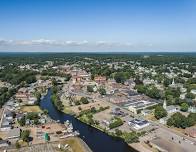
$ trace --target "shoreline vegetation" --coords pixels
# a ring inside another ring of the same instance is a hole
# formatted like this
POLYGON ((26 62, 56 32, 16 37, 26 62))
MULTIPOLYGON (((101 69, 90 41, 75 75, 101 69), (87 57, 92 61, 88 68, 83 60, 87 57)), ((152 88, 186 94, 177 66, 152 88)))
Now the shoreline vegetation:
MULTIPOLYGON (((74 113, 69 111, 65 111, 64 109, 64 105, 62 105, 62 108, 58 108, 55 103, 57 103, 61 102, 57 92, 58 92, 58 88, 60 90, 61 86, 60 88, 53 80, 53 86, 50 88, 53 89, 51 96, 51 100, 53 104, 54 107, 59 111, 65 114, 71 115, 72 116, 76 119, 83 123, 84 123, 89 126, 99 130, 100 131, 112 137, 113 138, 123 140, 128 146, 132 148, 136 151, 138 151, 130 144, 135 143, 139 142, 138 141, 139 136, 141 136, 145 134, 145 132, 140 133, 132 132, 129 133, 125 132, 120 131, 122 130, 117 129, 116 128, 114 132, 110 131, 107 130, 107 129, 100 126, 99 126, 97 122, 92 119, 92 113, 94 113, 98 112, 103 111, 109 108, 110 107, 102 107, 98 110, 85 110, 81 112, 79 116, 78 116, 74 113), (86 118, 90 118, 90 121, 82 118, 84 118, 86 114, 91 114, 86 118), (56 99, 59 99, 57 102, 56 99), (53 99, 52 97, 53 95, 53 99), (55 95, 55 99, 54 97, 55 95)), ((122 125, 119 120, 119 124, 113 126, 115 126, 114 128, 118 127, 118 126, 122 125)), ((113 128, 114 127, 110 128, 113 129, 113 128)), ((119 119, 118 117, 117 120, 119 119)), ((43 108, 42 110, 44 110, 43 108)))

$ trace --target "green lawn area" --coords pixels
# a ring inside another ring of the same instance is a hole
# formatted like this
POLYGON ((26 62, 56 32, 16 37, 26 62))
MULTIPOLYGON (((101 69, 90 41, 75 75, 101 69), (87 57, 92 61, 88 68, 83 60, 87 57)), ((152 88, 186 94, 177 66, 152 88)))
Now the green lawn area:
POLYGON ((39 106, 35 105, 31 106, 25 106, 21 107, 21 111, 24 112, 43 112, 39 106))
POLYGON ((71 107, 67 106, 64 106, 64 108, 63 112, 67 114, 71 114, 71 115, 75 113, 69 108, 71 107))

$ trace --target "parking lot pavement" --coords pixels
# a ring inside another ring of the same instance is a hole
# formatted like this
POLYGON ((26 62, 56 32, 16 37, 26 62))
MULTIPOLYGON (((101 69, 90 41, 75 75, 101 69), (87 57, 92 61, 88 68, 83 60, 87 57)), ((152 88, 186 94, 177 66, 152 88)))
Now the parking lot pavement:
MULTIPOLYGON (((196 147, 196 141, 195 143, 187 139, 183 139, 181 136, 174 134, 176 133, 170 132, 170 131, 163 128, 160 128, 152 132, 150 136, 153 138, 154 137, 158 137, 167 141, 173 144, 170 145, 175 146, 179 148, 180 146, 181 150, 185 150, 187 152, 191 152, 195 151, 196 147)), ((162 141, 164 142, 162 139, 160 142, 162 141)), ((156 141, 155 138, 154 140, 156 141)))

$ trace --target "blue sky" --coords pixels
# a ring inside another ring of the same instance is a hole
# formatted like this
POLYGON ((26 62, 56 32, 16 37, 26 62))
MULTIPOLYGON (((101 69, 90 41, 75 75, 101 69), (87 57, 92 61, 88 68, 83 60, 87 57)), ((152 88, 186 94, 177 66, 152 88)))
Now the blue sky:
POLYGON ((159 51, 196 51, 196 0, 0 0, 0 51, 66 51, 70 52, 75 51, 159 51))

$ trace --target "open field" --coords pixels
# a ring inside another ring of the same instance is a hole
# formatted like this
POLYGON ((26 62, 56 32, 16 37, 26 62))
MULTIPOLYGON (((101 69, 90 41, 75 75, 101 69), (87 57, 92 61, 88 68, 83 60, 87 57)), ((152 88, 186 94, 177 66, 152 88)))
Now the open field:
POLYGON ((70 137, 61 142, 62 144, 66 144, 70 145, 71 149, 72 147, 73 152, 86 152, 86 151, 84 147, 79 139, 80 138, 74 137, 70 137))
POLYGON ((63 112, 67 114, 71 114, 71 115, 75 113, 72 111, 70 106, 65 106, 64 104, 64 108, 63 112))
POLYGON ((22 112, 42 112, 42 111, 39 106, 23 106, 21 109, 22 112))
POLYGON ((91 109, 92 107, 96 107, 94 108, 99 109, 101 107, 106 107, 110 105, 106 102, 98 101, 97 102, 93 102, 88 104, 84 104, 76 106, 70 107, 72 111, 76 114, 79 114, 81 111, 77 108, 81 107, 82 111, 85 110, 91 109))

